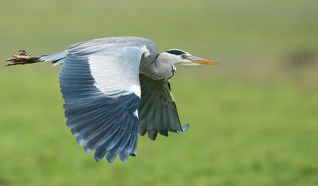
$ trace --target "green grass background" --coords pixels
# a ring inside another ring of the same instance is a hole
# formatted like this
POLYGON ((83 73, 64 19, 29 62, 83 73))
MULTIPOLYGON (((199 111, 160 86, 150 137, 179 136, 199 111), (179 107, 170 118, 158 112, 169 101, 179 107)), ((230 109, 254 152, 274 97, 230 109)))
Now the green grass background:
POLYGON ((9 57, 20 49, 27 49, 30 54, 37 55, 59 52, 72 43, 89 39, 113 36, 132 35, 150 38, 157 44, 160 51, 172 48, 181 48, 193 54, 218 61, 221 66, 177 66, 178 72, 171 81, 173 93, 179 110, 181 121, 190 123, 189 132, 182 134, 172 134, 167 138, 161 136, 154 142, 144 137, 139 137, 137 158, 130 157, 128 163, 122 163, 118 159, 112 164, 102 161, 96 164, 92 154, 85 154, 66 126, 62 107, 63 101, 59 92, 58 77, 59 67, 53 67, 49 64, 41 64, 6 68, 0 66, 0 148, 0 185, 173 185, 252 185, 300 185, 318 185, 318 14, 318 1, 312 0, 266 1, 236 0, 158 1, 137 0, 133 1, 68 0, 70 1, 54 0, 39 1, 5 0, 0 2, 0 55, 3 60, 9 57))

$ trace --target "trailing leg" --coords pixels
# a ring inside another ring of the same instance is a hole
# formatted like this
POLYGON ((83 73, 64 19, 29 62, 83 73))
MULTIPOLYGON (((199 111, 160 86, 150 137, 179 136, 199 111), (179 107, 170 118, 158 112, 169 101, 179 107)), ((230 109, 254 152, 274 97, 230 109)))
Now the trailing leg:
POLYGON ((39 57, 30 56, 25 50, 20 50, 18 55, 14 55, 13 58, 8 59, 5 61, 9 61, 12 62, 6 65, 7 66, 19 65, 30 64, 40 62, 42 61, 38 60, 41 58, 39 57))

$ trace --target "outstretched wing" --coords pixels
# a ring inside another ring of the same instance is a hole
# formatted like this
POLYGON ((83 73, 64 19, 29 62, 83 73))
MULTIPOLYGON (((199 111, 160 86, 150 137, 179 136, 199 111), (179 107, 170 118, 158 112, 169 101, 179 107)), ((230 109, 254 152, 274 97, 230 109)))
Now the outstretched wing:
POLYGON ((77 50, 72 48, 63 60, 63 65, 60 74, 60 86, 65 102, 64 107, 67 120, 67 124, 79 144, 85 146, 84 151, 89 152, 95 150, 95 158, 97 162, 105 156, 109 162, 113 162, 118 153, 122 161, 127 161, 129 155, 135 156, 136 152, 138 129, 138 108, 140 100, 139 66, 142 55, 144 51, 139 47, 134 47, 116 48, 114 47, 110 50, 103 50, 89 51, 80 48, 82 51, 77 50))
POLYGON ((183 132, 187 131, 189 125, 181 126, 175 103, 173 98, 171 92, 170 84, 168 80, 154 80, 144 75, 140 74, 141 92, 141 102, 139 108, 139 125, 138 130, 140 135, 145 135, 146 132, 148 132, 148 138, 155 140, 158 132, 163 135, 168 136, 168 131, 177 132, 183 132))

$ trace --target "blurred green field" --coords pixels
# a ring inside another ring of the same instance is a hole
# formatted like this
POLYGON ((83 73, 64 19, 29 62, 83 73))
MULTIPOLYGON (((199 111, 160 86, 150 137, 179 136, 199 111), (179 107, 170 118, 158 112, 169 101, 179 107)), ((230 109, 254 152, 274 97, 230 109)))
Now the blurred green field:
POLYGON ((13 0, 0 2, 0 57, 5 60, 20 49, 26 49, 33 55, 47 54, 64 50, 66 46, 76 42, 94 38, 127 35, 143 36, 151 39, 157 44, 159 49, 181 48, 193 54, 218 61, 222 64, 218 67, 196 66, 177 66, 178 72, 171 81, 173 94, 176 101, 182 123, 190 123, 189 132, 182 134, 171 134, 168 138, 161 136, 154 142, 144 137, 139 137, 138 148, 138 156, 129 158, 128 163, 122 163, 117 159, 112 165, 104 161, 96 163, 93 158, 93 154, 85 154, 66 126, 62 107, 63 101, 59 91, 58 78, 59 67, 53 67, 49 64, 41 64, 6 68, 0 66, 0 145, 2 149, 0 155, 0 185, 151 185, 155 186, 168 185, 222 185, 226 186, 249 185, 294 185, 305 186, 318 185, 318 75, 317 71, 318 65, 318 1, 311 0, 269 1, 234 0, 216 1, 211 0, 185 1, 148 1, 144 0, 128 1, 75 1, 49 0, 41 2, 33 0, 25 1, 13 0))

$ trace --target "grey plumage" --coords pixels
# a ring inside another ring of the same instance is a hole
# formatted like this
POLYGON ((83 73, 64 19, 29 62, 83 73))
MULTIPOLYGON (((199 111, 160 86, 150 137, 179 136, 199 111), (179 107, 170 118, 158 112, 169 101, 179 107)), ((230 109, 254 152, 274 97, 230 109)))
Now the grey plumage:
POLYGON ((189 63, 216 64, 214 62, 199 58, 181 50, 175 49, 162 53, 158 53, 156 45, 148 39, 135 37, 111 37, 82 42, 72 45, 66 50, 60 53, 31 58, 24 50, 9 61, 13 62, 7 66, 49 61, 53 63, 62 65, 59 78, 61 92, 65 101, 64 108, 68 126, 75 137, 78 144, 83 145, 86 152, 96 151, 94 156, 97 162, 105 156, 109 162, 113 162, 118 154, 121 160, 126 162, 129 155, 135 156, 137 147, 137 134, 143 135, 147 133, 150 139, 155 140, 158 133, 168 137, 168 131, 175 132, 186 132, 189 125, 181 126, 175 103, 171 93, 169 80, 175 73, 174 63, 191 64, 189 63))
POLYGON ((154 80, 140 73, 141 91, 141 103, 139 107, 139 126, 138 128, 139 134, 144 135, 148 131, 149 138, 155 140, 158 132, 163 135, 168 136, 168 131, 177 132, 183 131, 184 132, 188 129, 187 124, 183 129, 181 126, 180 121, 175 103, 171 93, 170 84, 168 80, 154 80))

